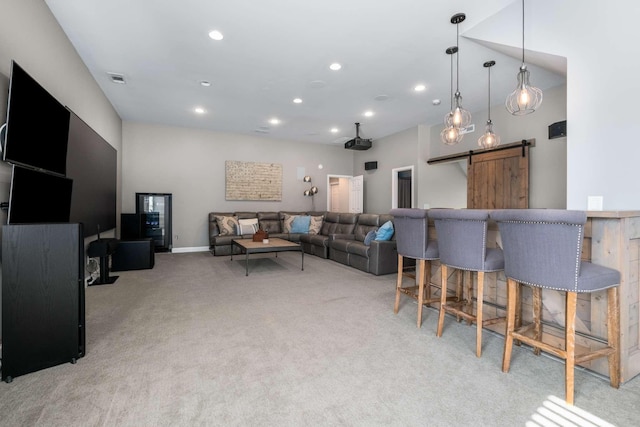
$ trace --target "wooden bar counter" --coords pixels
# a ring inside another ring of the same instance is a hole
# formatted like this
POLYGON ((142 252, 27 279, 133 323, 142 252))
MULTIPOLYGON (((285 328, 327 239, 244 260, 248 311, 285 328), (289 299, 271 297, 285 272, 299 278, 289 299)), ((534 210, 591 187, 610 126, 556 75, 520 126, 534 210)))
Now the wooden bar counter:
MULTIPOLYGON (((639 327, 640 309, 640 211, 588 211, 582 255, 582 259, 616 269, 621 272, 621 281, 619 289, 620 311, 621 383, 628 381, 640 373, 640 331, 639 327)), ((576 351, 580 353, 581 347, 596 348, 606 343, 607 327, 606 322, 607 304, 606 291, 601 292, 578 294, 576 351)), ((543 293, 544 340, 559 347, 563 344, 565 299, 563 293, 545 289, 543 293)), ((505 315, 503 308, 506 304, 506 280, 503 272, 485 275, 485 284, 485 315, 505 315)), ((522 290, 523 322, 531 321, 531 289, 523 285, 522 290)), ((580 365, 608 377, 608 366, 605 358, 580 365)), ((497 225, 490 226, 487 246, 494 247, 499 239, 497 225)), ((439 263, 433 262, 431 283, 434 288, 439 287, 440 277, 439 263)), ((504 323, 488 326, 488 328, 504 335, 504 323)), ((455 275, 449 278, 451 284, 455 283, 455 275)), ((437 238, 434 228, 430 227, 434 238, 437 238)))

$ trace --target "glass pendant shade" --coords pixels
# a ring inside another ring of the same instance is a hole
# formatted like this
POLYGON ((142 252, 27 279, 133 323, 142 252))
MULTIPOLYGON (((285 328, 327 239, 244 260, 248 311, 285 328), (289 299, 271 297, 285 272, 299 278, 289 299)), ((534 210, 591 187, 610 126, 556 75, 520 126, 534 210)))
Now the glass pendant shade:
POLYGON ((459 92, 456 92, 454 100, 455 105, 453 109, 450 113, 445 116, 445 126, 448 127, 452 126, 459 129, 467 127, 471 122, 471 115, 468 111, 463 108, 461 104, 462 98, 459 92))
POLYGON ((517 77, 518 81, 518 86, 507 98, 505 103, 507 111, 513 115, 524 115, 532 113, 541 106, 543 95, 541 90, 531 85, 529 81, 530 74, 524 63, 521 67, 517 77))
POLYGON ((463 136, 459 129, 452 126, 444 128, 441 132, 440 136, 444 144, 449 145, 454 145, 460 142, 463 136))
POLYGON ((524 0, 522 0, 522 63, 517 76, 518 83, 516 89, 506 97, 505 105, 508 112, 513 115, 524 115, 532 113, 539 108, 542 102, 543 95, 541 90, 531 85, 529 79, 530 75, 525 63, 525 47, 524 43, 525 27, 524 0))
POLYGON ((491 120, 488 120, 485 128, 485 132, 478 140, 478 144, 481 148, 488 149, 494 148, 500 145, 500 137, 494 133, 492 128, 493 126, 491 120))
POLYGON ((491 149, 496 147, 500 145, 500 137, 493 132, 493 124, 491 118, 491 69, 496 63, 493 59, 484 63, 483 66, 487 69, 488 73, 488 93, 487 102, 488 106, 487 110, 488 112, 488 116, 484 133, 478 140, 478 145, 482 148, 487 149, 491 149))

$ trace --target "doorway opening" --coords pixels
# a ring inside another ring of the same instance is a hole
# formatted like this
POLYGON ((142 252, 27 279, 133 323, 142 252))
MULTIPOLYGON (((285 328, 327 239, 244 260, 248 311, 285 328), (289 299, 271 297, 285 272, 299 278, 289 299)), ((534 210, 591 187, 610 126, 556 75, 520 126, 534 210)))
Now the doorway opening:
POLYGON ((414 208, 414 201, 415 186, 414 179, 415 174, 414 172, 414 165, 392 169, 392 208, 414 208))

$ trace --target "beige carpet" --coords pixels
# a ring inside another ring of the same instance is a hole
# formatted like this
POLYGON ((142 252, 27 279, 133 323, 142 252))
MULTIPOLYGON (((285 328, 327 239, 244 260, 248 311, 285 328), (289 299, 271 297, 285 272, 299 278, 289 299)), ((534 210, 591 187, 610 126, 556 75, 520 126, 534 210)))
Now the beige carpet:
POLYGON ((636 379, 615 390, 604 380, 583 371, 576 372, 576 407, 564 410, 563 364, 546 357, 536 357, 526 348, 515 348, 510 374, 500 372, 503 338, 486 332, 482 359, 475 358, 475 329, 448 317, 442 339, 435 338, 436 310, 425 310, 422 329, 415 328, 416 304, 405 297, 399 315, 393 315, 395 275, 377 277, 313 256, 305 256, 305 271, 300 271, 300 254, 264 255, 252 261, 250 275, 246 277, 242 258, 214 257, 207 253, 158 254, 154 270, 122 272, 114 285, 87 288, 87 355, 75 365, 66 364, 15 378, 12 384, 0 383, 0 426, 181 426, 204 425, 237 426, 487 426, 606 425, 631 426, 639 425, 640 380, 636 379))

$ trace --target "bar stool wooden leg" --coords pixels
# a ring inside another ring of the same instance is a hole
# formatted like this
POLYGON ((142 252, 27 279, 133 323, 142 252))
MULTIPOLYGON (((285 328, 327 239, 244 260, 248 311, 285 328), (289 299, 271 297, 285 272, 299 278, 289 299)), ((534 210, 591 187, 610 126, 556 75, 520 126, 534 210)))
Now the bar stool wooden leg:
POLYGON ((424 286, 426 306, 430 306, 431 296, 431 285, 430 281, 431 275, 431 261, 426 261, 424 275, 424 281, 425 285, 424 286))
MULTIPOLYGON (((515 297, 516 299, 514 326, 515 329, 519 329, 522 325, 522 288, 520 284, 516 282, 515 293, 515 297)), ((521 341, 519 340, 514 340, 514 345, 521 346, 521 341)))
POLYGON ((575 357, 575 320, 577 301, 577 292, 567 292, 566 311, 566 326, 565 338, 566 346, 565 350, 566 354, 565 367, 565 378, 566 400, 568 404, 573 405, 574 401, 574 379, 575 357))
MULTIPOLYGON (((476 336, 476 353, 477 357, 481 357, 482 349, 482 339, 483 317, 483 294, 485 272, 479 270, 478 275, 477 295, 476 316, 477 329, 476 336)), ((472 290, 469 296, 472 304, 472 290)))
POLYGON ((394 309, 394 313, 397 314, 399 309, 399 305, 401 293, 400 288, 401 290, 403 279, 403 256, 398 254, 398 271, 397 275, 396 294, 394 309))
POLYGON ((416 277, 419 277, 418 300, 418 306, 417 327, 420 329, 422 321, 422 312, 424 301, 424 284, 425 268, 426 262, 423 258, 417 261, 416 268, 416 277))
MULTIPOLYGON (((537 341, 541 341, 542 337, 542 329, 541 325, 542 313, 542 288, 537 287, 533 287, 532 290, 533 319, 534 327, 534 337, 537 341)), ((541 351, 540 347, 534 347, 534 353, 536 356, 540 355, 541 351)))
POLYGON ((614 349, 613 353, 608 356, 609 373, 611 386, 615 388, 619 388, 620 382, 620 346, 619 342, 620 330, 620 314, 618 296, 618 287, 612 287, 607 290, 608 307, 607 314, 608 317, 607 322, 608 346, 614 349))
POLYGON ((441 298, 439 316, 437 331, 437 337, 441 337, 443 327, 445 311, 442 307, 446 304, 447 298, 447 286, 448 268, 445 264, 441 264, 441 298))
MULTIPOLYGON (((461 272, 463 276, 463 282, 466 282, 467 287, 466 292, 466 311, 469 315, 473 313, 473 276, 472 272, 468 270, 465 270, 461 272)), ((470 325, 472 324, 472 320, 467 318, 467 324, 470 325)), ((457 319, 460 321, 460 318, 457 319)))
POLYGON ((513 338, 512 334, 515 326, 516 302, 516 296, 518 283, 514 280, 509 278, 507 280, 507 317, 505 335, 505 340, 503 356, 503 362, 502 371, 506 373, 509 371, 513 342, 513 338))

